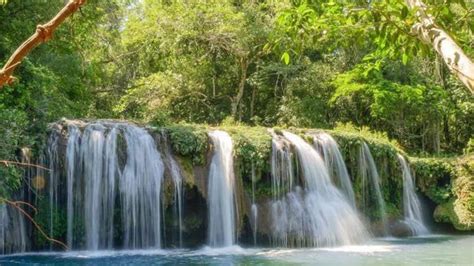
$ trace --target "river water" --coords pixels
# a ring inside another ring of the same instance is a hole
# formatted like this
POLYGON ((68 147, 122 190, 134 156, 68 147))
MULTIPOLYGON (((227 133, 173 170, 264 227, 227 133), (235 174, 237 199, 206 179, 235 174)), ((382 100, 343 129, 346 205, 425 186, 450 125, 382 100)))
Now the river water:
POLYGON ((328 248, 274 249, 244 248, 237 246, 222 248, 212 248, 206 247, 196 250, 152 250, 80 252, 34 253, 19 254, 8 256, 0 256, 0 265, 87 265, 178 265, 306 265, 455 265, 474 265, 474 236, 429 235, 429 236, 402 239, 388 238, 372 240, 363 245, 328 248))

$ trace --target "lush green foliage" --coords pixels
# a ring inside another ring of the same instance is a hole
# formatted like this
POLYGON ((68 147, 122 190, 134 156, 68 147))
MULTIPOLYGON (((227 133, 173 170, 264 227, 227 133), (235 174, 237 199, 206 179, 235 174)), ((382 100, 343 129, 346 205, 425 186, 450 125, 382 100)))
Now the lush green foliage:
POLYGON ((472 154, 455 159, 436 159, 432 158, 418 159, 412 158, 411 161, 417 180, 417 184, 423 193, 439 205, 437 207, 434 213, 434 217, 437 222, 451 223, 457 230, 472 230, 474 227, 474 165, 474 158, 472 154))
POLYGON ((474 155, 469 155, 458 159, 455 164, 456 170, 456 178, 453 182, 453 193, 455 197, 453 210, 456 215, 457 224, 456 221, 454 224, 457 229, 461 228, 464 230, 474 230, 474 159, 474 155))
POLYGON ((173 149, 178 155, 190 158, 194 164, 204 164, 207 153, 208 147, 208 139, 206 130, 203 127, 191 125, 176 125, 174 126, 170 126, 166 129, 168 133, 173 149))
POLYGON ((441 159, 427 158, 411 158, 410 160, 417 181, 417 185, 430 199, 439 204, 447 202, 452 195, 452 189, 451 180, 454 175, 454 169, 449 163, 441 159))
MULTIPOLYGON (((73 17, 58 29, 52 41, 37 48, 28 56, 16 70, 15 75, 19 80, 12 86, 0 88, 0 159, 5 160, 16 160, 21 147, 39 148, 45 139, 46 124, 64 116, 72 118, 89 116, 93 98, 94 78, 98 73, 87 62, 85 51, 93 47, 94 36, 90 36, 93 30, 103 26, 96 25, 95 20, 100 21, 107 13, 100 1, 89 1, 92 7, 83 11, 81 15, 73 17)), ((4 63, 17 47, 33 33, 37 24, 46 22, 54 16, 64 5, 64 1, 9 1, 0 8, 0 62, 4 63)), ((0 169, 0 196, 4 195, 6 187, 15 187, 14 184, 18 183, 21 169, 6 168, 1 164, 0 169)), ((113 7, 114 3, 109 2, 104 6, 113 7)))
MULTIPOLYGON (((203 127, 188 123, 223 124, 235 138, 238 156, 246 167, 253 161, 258 171, 264 169, 264 157, 268 155, 268 138, 263 127, 296 127, 334 129, 343 123, 359 128, 366 134, 371 131, 384 132, 386 139, 393 139, 410 153, 460 153, 471 149, 468 143, 474 131, 474 98, 454 79, 433 52, 408 33, 414 22, 414 11, 407 9, 402 0, 359 1, 321 1, 317 0, 253 1, 182 1, 122 0, 106 1, 90 0, 82 9, 60 27, 51 40, 35 49, 14 72, 19 81, 0 90, 0 159, 16 159, 22 146, 41 147, 46 125, 61 118, 115 118, 132 119, 168 129, 176 152, 196 164, 204 164, 208 138, 203 127), (242 129, 240 125, 260 126, 253 129, 242 129), (239 126, 230 126, 225 121, 235 121, 239 126)), ((64 5, 64 1, 0 1, 0 45, 0 62, 5 62, 17 47, 32 34, 37 24, 46 22, 64 5)), ((473 57, 473 2, 460 0, 426 0, 426 4, 441 26, 450 32, 469 56, 473 57)), ((19 169, 0 166, 0 190, 18 183, 19 169)), ((334 131, 343 134, 351 131, 350 127, 340 127, 334 131)))
MULTIPOLYGON (((0 156, 1 160, 6 160, 15 161, 18 147, 23 144, 28 143, 28 139, 22 134, 28 126, 28 122, 24 113, 18 110, 2 108, 0 103, 0 137, 0 156)), ((12 190, 19 187, 20 183, 20 176, 22 175, 22 171, 13 165, 2 165, 0 167, 0 191, 0 198, 4 198, 8 196, 12 190)))

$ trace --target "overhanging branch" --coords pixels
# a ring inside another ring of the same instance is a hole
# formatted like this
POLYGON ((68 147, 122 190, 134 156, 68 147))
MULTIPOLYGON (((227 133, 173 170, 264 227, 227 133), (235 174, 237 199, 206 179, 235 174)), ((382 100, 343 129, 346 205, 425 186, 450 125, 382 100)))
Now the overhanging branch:
POLYGON ((47 23, 43 25, 37 25, 36 32, 19 47, 17 49, 12 55, 4 66, 0 71, 0 88, 7 84, 12 84, 15 79, 12 75, 15 69, 21 62, 26 55, 33 49, 39 45, 51 39, 53 33, 60 24, 64 22, 64 20, 70 16, 75 12, 84 4, 85 4, 86 0, 70 0, 59 12, 54 18, 47 23))

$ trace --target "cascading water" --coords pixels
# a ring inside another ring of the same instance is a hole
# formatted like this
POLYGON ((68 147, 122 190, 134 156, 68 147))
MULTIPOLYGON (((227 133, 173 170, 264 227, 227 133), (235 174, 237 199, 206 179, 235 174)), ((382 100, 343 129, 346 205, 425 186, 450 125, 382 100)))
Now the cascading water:
POLYGON ((294 178, 293 153, 291 152, 290 143, 285 139, 279 136, 280 135, 273 134, 272 139, 272 155, 271 162, 272 184, 272 195, 274 202, 278 199, 280 195, 284 194, 292 190, 294 183, 294 178))
POLYGON ((356 209, 354 192, 352 186, 351 180, 346 167, 344 160, 340 151, 337 143, 329 134, 325 133, 320 133, 314 136, 314 142, 315 146, 322 156, 329 172, 333 180, 337 183, 340 188, 345 194, 347 198, 353 207, 356 209))
POLYGON ((208 228, 209 232, 209 245, 212 247, 223 247, 232 246, 235 242, 236 227, 235 224, 235 200, 234 196, 235 190, 235 185, 233 169, 233 146, 231 137, 225 132, 216 130, 208 133, 212 141, 214 148, 214 152, 211 163, 210 168, 208 184, 208 198, 209 220, 208 228))
MULTIPOLYGON (((83 134, 73 122, 68 125, 69 136, 66 150, 67 182, 67 242, 72 246, 76 242, 74 220, 83 219, 77 224, 83 224, 85 233, 85 246, 87 250, 110 249, 117 245, 121 245, 125 248, 159 248, 161 244, 161 185, 163 177, 164 168, 161 156, 153 139, 146 130, 126 123, 116 123, 103 122, 86 125, 83 134), (115 226, 120 222, 121 244, 114 242, 117 233, 115 226), (115 206, 119 206, 121 213, 120 221, 116 220, 115 206), (126 147, 118 147, 119 137, 123 137, 126 147), (119 161, 119 152, 123 152, 123 159, 122 168, 119 161)), ((58 194, 53 191, 52 195, 58 194)))
MULTIPOLYGON (((99 245, 104 249, 104 245, 100 245, 99 240, 106 242, 102 235, 109 230, 103 226, 103 220, 106 215, 104 206, 100 203, 108 197, 107 193, 103 194, 108 188, 103 177, 104 161, 105 133, 105 127, 101 124, 92 124, 87 126, 82 137, 81 150, 81 160, 83 164, 84 190, 84 218, 86 242, 86 246, 88 250, 95 250, 99 249, 99 245)), ((72 159, 67 159, 67 161, 72 161, 72 159)), ((68 197, 73 197, 73 195, 68 195, 68 197)))
MULTIPOLYGON (((165 246, 177 246, 179 237, 179 247, 200 245, 199 239, 204 239, 207 227, 208 244, 212 247, 226 247, 234 245, 237 241, 238 206, 247 207, 246 214, 251 227, 242 226, 242 236, 253 236, 253 243, 257 246, 257 232, 262 236, 268 235, 273 246, 300 247, 347 245, 358 243, 369 237, 355 207, 354 193, 348 172, 337 144, 327 133, 314 135, 314 146, 292 133, 272 134, 271 181, 264 173, 256 172, 255 164, 251 164, 250 172, 252 195, 236 195, 236 182, 233 171, 233 143, 229 135, 222 131, 211 131, 208 135, 212 142, 213 154, 208 173, 204 172, 207 166, 193 165, 194 177, 182 175, 191 169, 181 168, 175 158, 165 129, 158 136, 149 133, 146 129, 124 122, 102 121, 92 122, 66 121, 53 125, 45 152, 39 154, 39 165, 45 165, 52 170, 36 169, 24 175, 31 194, 26 194, 26 189, 13 197, 25 200, 44 210, 36 217, 44 227, 46 233, 56 239, 65 239, 69 248, 93 250, 118 248, 123 249, 160 248, 162 241, 172 238, 172 242, 163 242, 165 246), (266 195, 260 186, 266 183, 271 187, 271 194, 266 195), (167 179, 164 187, 171 190, 161 193, 165 170, 167 179), (183 198, 184 180, 190 189, 183 198), (208 225, 202 224, 203 216, 208 215, 208 225), (268 205, 261 204, 262 200, 269 199, 268 205), (244 196, 244 204, 236 204, 244 196), (183 206, 185 198, 187 207, 185 213, 183 206), (47 195, 41 194, 45 185, 47 195), (183 241, 183 231, 187 237, 183 241)), ((37 242, 29 243, 28 239, 34 230, 15 209, 0 204, 0 253, 18 252, 45 246, 37 242)), ((363 143, 361 148, 358 168, 361 179, 364 206, 372 204, 386 227, 386 216, 377 169, 367 144, 363 143)), ((428 232, 422 221, 420 203, 415 193, 413 181, 408 164, 400 155, 398 159, 402 167, 404 184, 403 189, 405 216, 400 228, 407 229, 406 223, 415 235, 428 232)), ((189 158, 184 157, 180 163, 187 164, 189 158)), ((375 214, 371 208, 369 214, 375 214)), ((242 184, 247 185, 245 178, 242 184)))
MULTIPOLYGON (((305 187, 296 186, 288 193, 272 203, 274 237, 278 244, 290 246, 332 246, 340 244, 345 245, 357 243, 367 238, 367 232, 357 213, 346 198, 332 182, 322 159, 313 147, 296 135, 288 132, 283 132, 284 137, 294 146, 302 172, 301 177, 305 187)), ((273 150, 274 158, 288 158, 289 146, 285 145, 278 145, 278 141, 274 141, 273 150)), ((275 169, 282 169, 282 166, 271 166, 275 169)), ((272 160, 273 163, 283 162, 280 160, 272 160)), ((286 166, 285 169, 292 169, 292 166, 286 166)), ((292 159, 283 161, 288 162, 292 163, 292 159)), ((273 171, 279 176, 278 171, 273 171)), ((273 177, 278 179, 281 177, 273 177)))
MULTIPOLYGON (((48 140, 47 159, 48 157, 49 163, 49 209, 50 214, 49 221, 49 234, 53 236, 55 220, 54 219, 56 218, 55 214, 57 209, 58 199, 59 167, 58 160, 59 162, 58 153, 58 143, 59 135, 57 132, 53 132, 50 136, 48 140)), ((49 246, 52 248, 52 245, 49 246)))
POLYGON ((258 215, 258 207, 255 201, 255 185, 256 179, 255 166, 253 162, 252 164, 251 168, 252 196, 251 215, 252 216, 253 234, 254 244, 256 247, 257 243, 258 215))
POLYGON ((178 222, 179 247, 182 247, 182 238, 183 224, 182 220, 183 198, 183 177, 179 165, 175 159, 172 153, 171 148, 168 142, 168 138, 164 131, 161 132, 161 137, 163 144, 163 151, 166 158, 166 163, 171 175, 174 186, 174 202, 175 218, 177 218, 178 222))
POLYGON ((373 158, 369 148, 367 144, 363 142, 360 149, 359 160, 359 169, 361 176, 362 180, 363 196, 363 205, 366 209, 369 203, 370 205, 368 187, 372 187, 372 191, 375 195, 375 197, 379 211, 379 213, 383 226, 384 235, 389 235, 388 222, 385 205, 381 190, 381 183, 379 175, 373 158), (370 184, 367 183, 370 182, 370 184))
POLYGON ((426 234, 429 232, 427 228, 424 223, 422 216, 422 210, 420 202, 416 193, 414 184, 409 165, 405 159, 401 154, 398 154, 398 160, 400 164, 402 169, 403 179, 403 198, 404 214, 404 218, 403 222, 408 225, 411 230, 413 235, 421 235, 426 234))
MULTIPOLYGON (((270 204, 271 211, 272 235, 274 245, 283 246, 289 246, 291 242, 294 247, 296 245, 301 246, 304 239, 304 235, 302 235, 302 224, 298 223, 298 220, 302 222, 302 212, 299 212, 301 204, 295 204, 292 210, 296 211, 296 215, 290 216, 287 215, 288 205, 289 207, 287 200, 291 197, 294 183, 295 183, 294 178, 293 154, 291 151, 290 143, 284 138, 276 134, 272 134, 272 152, 271 165, 272 187, 272 200, 270 204), (289 224, 297 224, 292 228, 299 228, 299 230, 294 230, 294 234, 290 235, 289 228, 289 224), (289 197, 285 197, 288 193, 289 197)), ((297 187, 298 191, 301 188, 297 187)))
POLYGON ((0 204, 0 254, 2 254, 6 253, 6 246, 7 240, 6 233, 8 229, 9 219, 5 204, 3 203, 4 204, 0 204))
POLYGON ((8 206, 4 203, 0 203, 0 254, 5 254, 15 252, 25 252, 28 245, 27 234, 26 230, 25 221, 22 213, 18 209, 8 206))
POLYGON ((124 246, 127 248, 161 247, 160 205, 161 193, 161 186, 163 177, 164 167, 162 160, 161 155, 156 148, 155 142, 146 130, 133 126, 125 126, 124 130, 124 134, 127 145, 127 161, 121 177, 119 181, 119 186, 121 198, 122 218, 125 231, 124 246))
POLYGON ((104 228, 103 237, 103 245, 110 249, 113 245, 114 231, 113 233, 114 223, 114 215, 115 199, 117 176, 121 181, 122 175, 118 162, 117 145, 117 139, 119 131, 116 125, 109 132, 105 142, 105 156, 104 181, 105 187, 103 191, 102 206, 105 214, 102 218, 102 222, 101 227, 104 228))
POLYGON ((67 194, 71 196, 67 196, 67 244, 69 247, 73 247, 73 232, 74 206, 74 189, 73 191, 75 176, 75 166, 76 162, 80 157, 79 149, 80 141, 80 137, 81 133, 77 126, 71 124, 68 127, 68 131, 69 135, 68 140, 66 153, 67 173, 67 194))

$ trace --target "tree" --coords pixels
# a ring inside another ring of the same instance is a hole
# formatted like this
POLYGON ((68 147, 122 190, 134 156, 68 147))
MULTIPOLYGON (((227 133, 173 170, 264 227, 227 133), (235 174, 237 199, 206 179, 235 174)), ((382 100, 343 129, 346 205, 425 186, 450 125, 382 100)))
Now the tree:
POLYGON ((220 1, 164 4, 153 1, 144 1, 133 9, 125 27, 123 36, 126 51, 137 51, 132 54, 143 60, 134 63, 137 70, 134 76, 141 80, 130 86, 127 95, 116 109, 123 112, 137 105, 140 100, 139 94, 154 95, 144 100, 155 110, 160 102, 160 107, 173 106, 172 115, 179 120, 193 117, 197 120, 206 119, 211 121, 222 120, 227 114, 241 121, 243 101, 248 85, 247 79, 259 58, 263 55, 262 48, 266 42, 266 18, 251 10, 259 6, 255 4, 236 6, 230 1, 220 1), (166 94, 168 101, 156 99, 166 94), (216 107, 213 111, 210 107, 213 103, 216 107), (200 115, 203 111, 212 113, 200 115), (169 93, 174 86, 174 92, 169 93), (178 74, 173 76, 169 72, 178 74), (167 76, 169 81, 164 81, 167 76), (156 83, 163 80, 162 84, 156 83))
MULTIPOLYGON (((462 0, 445 1, 441 3, 433 2, 433 7, 429 8, 420 0, 397 0, 393 1, 385 0, 365 2, 351 1, 333 1, 295 1, 296 5, 280 14, 279 24, 291 38, 293 43, 287 44, 287 49, 297 54, 305 44, 312 45, 318 40, 325 40, 329 39, 338 44, 345 40, 349 40, 353 42, 367 42, 367 40, 361 40, 359 36, 368 36, 377 47, 366 59, 382 60, 387 57, 392 59, 399 58, 406 64, 410 58, 414 57, 421 52, 427 54, 426 47, 430 47, 434 51, 441 56, 452 73, 473 93, 474 65, 469 57, 440 24, 452 26, 457 22, 456 29, 452 32, 468 36, 464 48, 470 50, 470 40, 473 36, 474 28, 472 21, 474 17, 474 4, 470 2, 469 6, 462 0), (436 16, 442 21, 438 24, 428 10, 441 14, 447 13, 447 16, 436 16), (455 13, 452 9, 451 4, 457 4, 455 13), (463 33, 463 26, 469 29, 463 33)), ((286 58, 288 52, 284 52, 282 58, 286 58)), ((381 64, 377 61, 376 68, 381 64)), ((333 48, 338 50, 338 45, 333 48)))

